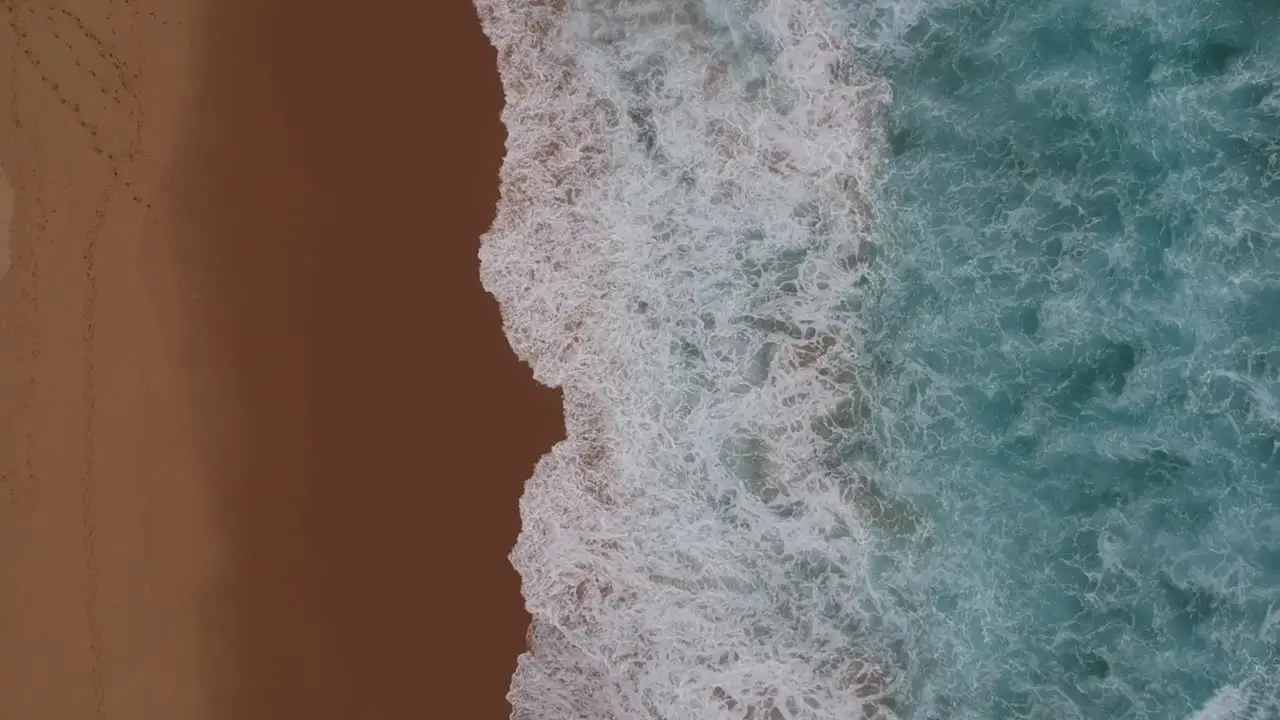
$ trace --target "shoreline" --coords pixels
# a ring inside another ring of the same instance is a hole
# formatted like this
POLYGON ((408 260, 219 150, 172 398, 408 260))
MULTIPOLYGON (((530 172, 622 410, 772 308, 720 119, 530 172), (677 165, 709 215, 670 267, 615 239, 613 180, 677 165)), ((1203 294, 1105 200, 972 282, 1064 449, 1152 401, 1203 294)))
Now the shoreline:
POLYGON ((505 697, 529 621, 508 556, 519 529, 518 499, 537 459, 564 435, 559 394, 537 385, 506 343, 496 302, 479 285, 477 247, 494 216, 504 138, 496 57, 468 0, 423 9, 392 2, 162 4, 154 0, 102 17, 10 12, 9 35, 51 59, 38 68, 14 50, 5 69, 21 81, 0 155, 18 195, 13 270, 0 284, 0 312, 6 336, 0 416, 9 428, 0 451, 11 503, 0 529, 0 561, 10 567, 0 600, 17 627, 0 630, 0 715, 258 718, 508 717, 505 697), (78 72, 53 60, 77 26, 78 72), (88 249, 62 240, 86 237, 88 249))

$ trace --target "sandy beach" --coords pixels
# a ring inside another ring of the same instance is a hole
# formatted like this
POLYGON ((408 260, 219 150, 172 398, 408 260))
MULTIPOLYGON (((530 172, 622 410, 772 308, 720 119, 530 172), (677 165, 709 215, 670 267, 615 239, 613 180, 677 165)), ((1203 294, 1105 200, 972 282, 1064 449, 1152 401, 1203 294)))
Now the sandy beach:
POLYGON ((10 222, 0 182, 0 225, 9 227, 10 266, 0 289, 0 718, 500 718, 510 713, 504 697, 527 626, 516 575, 505 560, 519 527, 517 499, 536 459, 562 435, 558 394, 538 386, 504 341, 497 306, 478 284, 476 249, 493 213, 504 137, 495 59, 468 0, 424 4, 342 0, 196 3, 191 0, 29 1, 0 5, 0 165, 14 192, 10 222))

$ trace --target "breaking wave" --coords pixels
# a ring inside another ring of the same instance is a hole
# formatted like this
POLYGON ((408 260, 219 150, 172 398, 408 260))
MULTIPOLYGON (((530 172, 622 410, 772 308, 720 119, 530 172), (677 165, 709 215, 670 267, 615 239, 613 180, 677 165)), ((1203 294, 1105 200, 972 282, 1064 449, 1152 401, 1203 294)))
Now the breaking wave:
POLYGON ((508 339, 542 383, 564 389, 568 437, 539 462, 521 504, 523 530, 512 555, 534 623, 510 693, 516 719, 1118 718, 1256 720, 1280 717, 1273 683, 1280 663, 1280 23, 1261 3, 946 0, 892 3, 867 0, 476 0, 484 28, 499 53, 509 138, 498 215, 481 248, 481 279, 501 303, 508 339))

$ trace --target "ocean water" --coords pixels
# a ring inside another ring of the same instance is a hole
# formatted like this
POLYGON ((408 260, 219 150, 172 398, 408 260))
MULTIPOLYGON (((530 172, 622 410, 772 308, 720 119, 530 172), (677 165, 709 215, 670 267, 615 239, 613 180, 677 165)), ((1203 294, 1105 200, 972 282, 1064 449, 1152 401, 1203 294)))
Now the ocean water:
POLYGON ((564 389, 569 437, 539 462, 522 501, 523 531, 512 555, 534 623, 509 694, 518 720, 611 719, 825 720, 834 718, 1256 720, 1280 718, 1280 4, 1267 0, 476 0, 485 29, 500 53, 509 137, 498 216, 481 250, 482 280, 502 304, 509 340, 540 381, 564 389))

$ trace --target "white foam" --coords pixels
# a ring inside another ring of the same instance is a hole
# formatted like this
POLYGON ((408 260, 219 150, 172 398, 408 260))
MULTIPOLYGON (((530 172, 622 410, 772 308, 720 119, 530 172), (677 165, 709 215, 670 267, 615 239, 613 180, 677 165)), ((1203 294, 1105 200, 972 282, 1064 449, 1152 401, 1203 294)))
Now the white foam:
POLYGON ((485 30, 499 52, 509 137, 497 217, 481 248, 482 280, 501 303, 508 338, 542 383, 565 389, 567 438, 540 462, 521 502, 523 530, 512 556, 532 616, 532 650, 521 657, 510 695, 517 718, 848 718, 889 709, 877 697, 891 692, 894 678, 881 648, 855 643, 867 534, 848 499, 852 480, 823 462, 846 422, 824 422, 856 393, 859 332, 844 303, 856 292, 873 220, 868 196, 882 144, 876 118, 888 99, 887 85, 852 68, 833 9, 813 0, 710 0, 683 2, 476 0, 485 30))
POLYGON ((1265 668, 1259 668, 1243 682, 1224 686, 1193 715, 1189 720, 1277 720, 1280 716, 1280 674, 1265 668))

